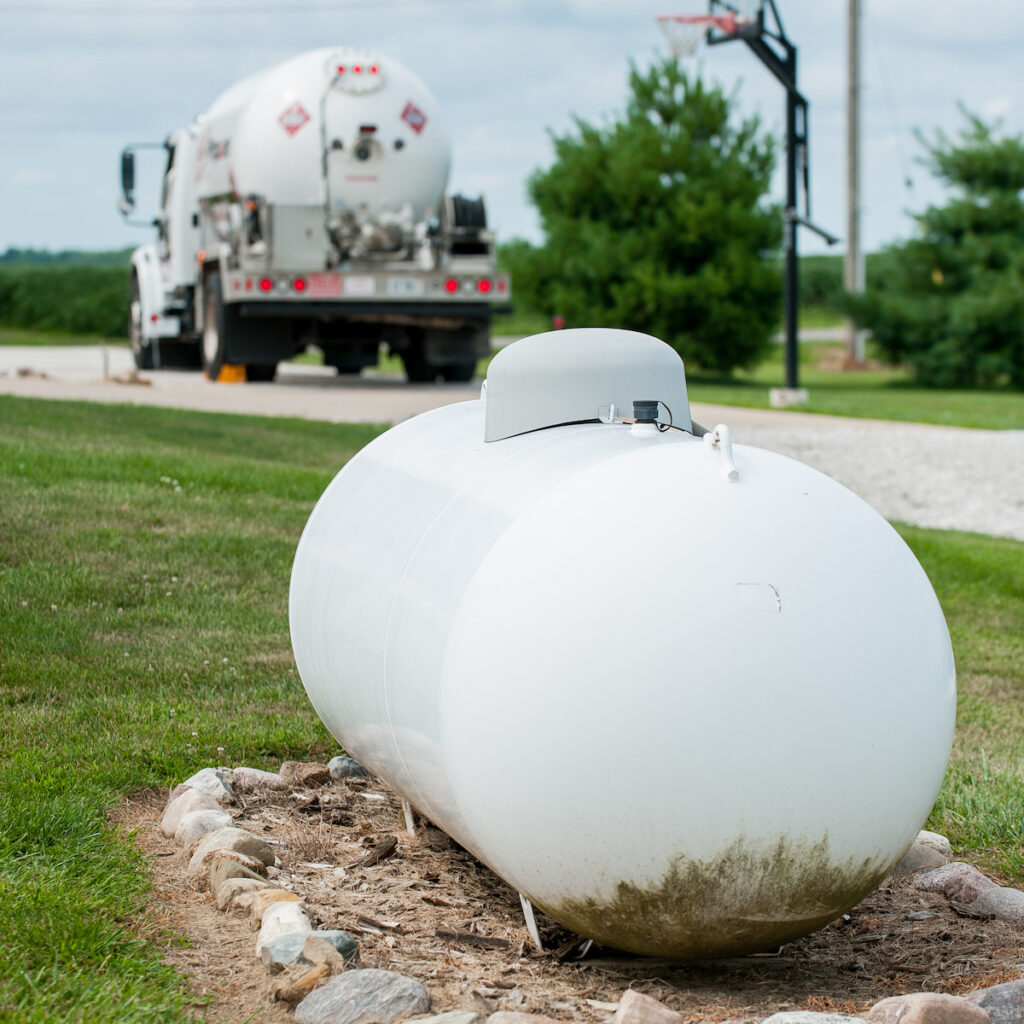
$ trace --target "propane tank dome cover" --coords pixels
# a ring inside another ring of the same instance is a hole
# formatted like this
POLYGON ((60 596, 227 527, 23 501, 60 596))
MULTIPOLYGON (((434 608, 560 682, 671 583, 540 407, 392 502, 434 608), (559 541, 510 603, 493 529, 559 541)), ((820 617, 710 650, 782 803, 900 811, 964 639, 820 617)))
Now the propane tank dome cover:
POLYGON ((613 405, 617 416, 632 416, 633 401, 658 401, 671 412, 672 424, 688 431, 692 429, 683 362, 673 348, 654 337, 637 332, 604 328, 586 328, 553 331, 518 340, 500 351, 491 362, 486 381, 485 442, 497 441, 542 428, 605 418, 613 405))

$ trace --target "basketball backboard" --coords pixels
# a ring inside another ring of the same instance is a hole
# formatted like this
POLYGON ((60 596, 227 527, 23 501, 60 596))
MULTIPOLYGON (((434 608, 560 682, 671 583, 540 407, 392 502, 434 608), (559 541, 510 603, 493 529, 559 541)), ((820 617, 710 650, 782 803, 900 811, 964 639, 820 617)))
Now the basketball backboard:
POLYGON ((759 34, 762 26, 764 0, 708 0, 708 14, 717 20, 708 27, 707 40, 709 44, 724 42, 734 39, 759 34))

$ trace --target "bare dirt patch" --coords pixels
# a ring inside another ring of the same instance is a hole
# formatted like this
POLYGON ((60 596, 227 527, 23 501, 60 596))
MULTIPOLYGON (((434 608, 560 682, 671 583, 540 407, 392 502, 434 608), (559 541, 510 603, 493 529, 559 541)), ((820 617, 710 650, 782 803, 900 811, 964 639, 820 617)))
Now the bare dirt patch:
MULTIPOLYGON (((381 783, 373 779, 292 794, 263 792, 239 798, 235 822, 275 845, 281 866, 275 882, 304 896, 315 928, 343 928, 359 938, 362 965, 398 971, 421 980, 429 989, 435 1012, 456 1008, 534 1012, 568 1020, 608 1021, 623 991, 632 987, 664 1002, 692 1020, 759 1020, 783 1008, 857 1013, 885 996, 924 990, 957 994, 1021 977, 1024 934, 1004 922, 959 916, 943 896, 916 891, 906 879, 890 880, 843 917, 821 931, 769 955, 687 964, 640 958, 597 947, 580 960, 578 939, 541 916, 539 923, 548 953, 531 949, 516 893, 444 834, 423 821, 414 837, 406 834, 398 798, 381 783), (387 837, 398 839, 394 851, 369 865, 388 844, 387 837)), ((256 933, 245 918, 216 910, 208 892, 196 892, 185 879, 185 854, 157 828, 167 794, 147 791, 126 802, 113 817, 119 826, 136 831, 135 842, 152 864, 153 894, 141 930, 188 979, 210 1021, 267 1024, 294 1020, 286 1006, 271 1003, 269 974, 255 955, 256 933)))

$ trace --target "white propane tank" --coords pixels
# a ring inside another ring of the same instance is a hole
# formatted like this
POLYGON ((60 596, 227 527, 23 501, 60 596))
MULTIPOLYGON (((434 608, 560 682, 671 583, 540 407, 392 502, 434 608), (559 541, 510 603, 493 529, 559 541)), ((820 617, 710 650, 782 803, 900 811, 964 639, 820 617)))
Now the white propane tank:
POLYGON ((424 221, 432 209, 436 214, 447 183, 450 164, 450 138, 434 97, 420 79, 400 63, 378 52, 347 47, 312 50, 241 80, 222 94, 200 120, 194 173, 200 198, 209 199, 231 194, 258 195, 275 204, 328 204, 334 212, 351 208, 375 216, 410 204, 413 221, 424 221))
POLYGON ((693 437, 681 360, 666 344, 633 332, 594 329, 553 332, 515 342, 492 360, 484 399, 441 408, 396 425, 344 466, 315 507, 297 548, 289 596, 292 639, 300 676, 319 715, 343 747, 556 921, 604 944, 638 953, 677 958, 706 958, 767 950, 824 926, 876 887, 908 848, 933 805, 949 755, 955 714, 955 674, 949 635, 935 594, 914 555, 880 514, 834 480, 790 458, 730 442, 726 429, 693 437), (635 400, 647 401, 685 430, 628 422, 635 400))

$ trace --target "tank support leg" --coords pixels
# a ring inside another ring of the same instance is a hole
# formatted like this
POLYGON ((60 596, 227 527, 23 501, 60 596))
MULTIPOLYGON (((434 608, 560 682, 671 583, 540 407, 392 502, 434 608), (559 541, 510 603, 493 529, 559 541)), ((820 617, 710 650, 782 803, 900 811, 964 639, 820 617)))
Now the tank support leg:
POLYGON ((404 818, 407 832, 411 836, 416 836, 416 828, 414 814, 411 804, 403 798, 401 802, 402 811, 404 818))
POLYGON ((534 945, 539 952, 543 952, 544 948, 540 937, 535 918, 533 906, 529 899, 521 893, 519 894, 527 930, 534 945))

